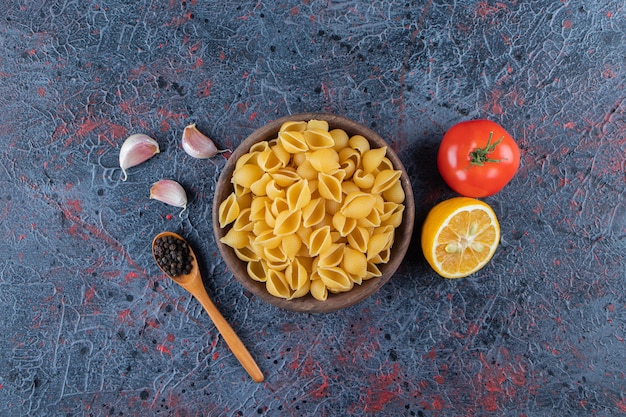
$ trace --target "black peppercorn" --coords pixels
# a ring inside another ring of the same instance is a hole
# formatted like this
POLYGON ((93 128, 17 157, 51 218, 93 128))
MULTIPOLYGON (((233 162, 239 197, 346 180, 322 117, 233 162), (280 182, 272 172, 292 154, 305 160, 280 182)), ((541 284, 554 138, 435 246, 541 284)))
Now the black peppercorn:
POLYGON ((186 242, 171 236, 164 236, 156 239, 153 250, 156 261, 163 271, 168 275, 173 277, 188 274, 191 272, 193 260, 188 246, 186 242))

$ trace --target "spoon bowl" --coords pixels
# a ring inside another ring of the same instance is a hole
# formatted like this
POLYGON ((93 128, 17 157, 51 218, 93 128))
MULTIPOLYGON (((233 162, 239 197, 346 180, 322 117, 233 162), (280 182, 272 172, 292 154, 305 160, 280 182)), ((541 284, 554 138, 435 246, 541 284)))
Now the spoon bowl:
POLYGON ((180 235, 172 232, 163 232, 154 237, 152 244, 152 251, 155 261, 160 269, 171 279, 186 290, 200 302, 231 350, 251 377, 256 382, 262 382, 264 377, 258 366, 243 343, 209 297, 204 286, 201 275, 196 256, 191 247, 180 235), (169 236, 186 243, 192 259, 192 270, 187 274, 172 276, 167 273, 159 263, 155 254, 155 246, 157 241, 161 238, 169 236))

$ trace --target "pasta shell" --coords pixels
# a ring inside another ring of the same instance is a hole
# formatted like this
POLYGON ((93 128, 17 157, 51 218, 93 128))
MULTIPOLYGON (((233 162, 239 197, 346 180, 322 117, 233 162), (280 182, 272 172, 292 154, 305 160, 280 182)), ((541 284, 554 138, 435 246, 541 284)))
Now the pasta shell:
POLYGON ((294 291, 290 299, 293 299, 302 297, 306 295, 310 292, 311 281, 307 280, 301 287, 294 291))
POLYGON ((357 185, 352 181, 344 181, 342 184, 342 193, 346 195, 348 195, 352 193, 360 192, 361 190, 359 186, 357 185))
POLYGON ((288 121, 284 123, 281 126, 279 130, 280 132, 285 131, 295 131, 300 132, 304 131, 307 127, 307 122, 303 121, 288 121))
POLYGON ((314 180, 308 180, 309 184, 309 188, 311 192, 312 198, 318 198, 320 197, 318 192, 317 192, 319 184, 319 181, 316 179, 312 179, 314 180))
POLYGON ((382 276, 382 273, 376 264, 373 263, 368 261, 367 267, 367 271, 366 275, 363 279, 369 279, 382 276))
POLYGON ((355 192, 347 195, 340 211, 344 216, 359 219, 367 217, 371 212, 376 201, 375 197, 370 194, 361 192, 355 192))
POLYGON ((264 231, 258 235, 254 238, 254 242, 262 247, 267 248, 273 249, 279 247, 281 244, 281 237, 274 234, 273 229, 269 229, 264 231))
POLYGON ((361 285, 363 281, 364 276, 359 276, 351 274, 348 274, 349 277, 355 285, 356 284, 361 285))
POLYGON ((294 131, 286 130, 278 133, 278 142, 282 146, 284 150, 291 154, 294 154, 307 151, 309 148, 302 132, 298 131, 294 131))
POLYGON ((259 220, 254 222, 253 223, 253 228, 252 233, 257 237, 267 231, 271 231, 273 234, 273 228, 266 224, 264 220, 259 220))
POLYGON ((318 267, 333 267, 338 266, 341 262, 344 255, 344 250, 346 246, 343 244, 333 243, 324 251, 319 254, 318 267))
POLYGON ((309 252, 310 256, 317 256, 322 252, 328 249, 332 243, 331 231, 329 226, 325 226, 315 230, 311 232, 309 239, 309 252))
POLYGON ((298 181, 302 178, 297 174, 296 170, 290 167, 279 169, 279 170, 271 174, 272 177, 275 181, 277 185, 283 188, 286 188, 298 181))
POLYGON ((386 201, 393 202, 399 204, 405 202, 405 193, 400 181, 396 181, 391 187, 384 190, 382 195, 386 201))
POLYGON ((342 202, 340 201, 336 201, 327 199, 323 199, 325 200, 325 211, 327 215, 331 215, 331 216, 340 211, 340 210, 342 206, 342 202))
POLYGON ((339 156, 335 150, 331 148, 324 148, 308 153, 307 158, 311 164, 314 169, 320 172, 329 173, 335 171, 340 167, 339 160, 339 156))
POLYGON ((257 165, 256 158, 258 153, 254 152, 249 152, 244 154, 238 158, 235 164, 235 170, 247 164, 257 165))
POLYGON ((272 248, 264 247, 263 251, 264 257, 269 263, 274 264, 282 264, 288 262, 289 260, 282 250, 281 246, 275 247, 277 248, 272 248))
POLYGON ((370 189, 374 183, 375 177, 371 172, 367 173, 361 168, 355 170, 352 177, 352 181, 362 190, 366 189, 370 189))
POLYGON ((291 298, 292 292, 285 280, 284 273, 275 270, 269 269, 267 275, 266 288, 269 293, 277 297, 287 299, 291 298))
POLYGON ((371 259, 370 261, 376 264, 380 264, 382 263, 384 264, 389 262, 391 255, 391 248, 386 248, 371 259))
MULTIPOLYGON (((339 234, 339 232, 335 231, 331 231, 331 238, 333 243, 341 243, 345 244, 347 243, 347 239, 346 239, 339 234)), ((329 225, 332 225, 332 219, 327 216, 328 222, 329 220, 329 225)))
POLYGON ((302 179, 313 180, 317 179, 318 172, 307 159, 299 165, 296 170, 298 174, 302 179))
POLYGON ((271 206, 272 203, 266 201, 265 205, 265 209, 264 214, 265 214, 264 219, 265 223, 272 228, 274 228, 276 224, 276 220, 274 214, 272 213, 271 206))
POLYGON ((240 212, 239 216, 238 216, 233 224, 233 230, 241 232, 250 232, 253 230, 254 224, 250 219, 250 212, 251 212, 250 208, 246 208, 240 212))
POLYGON ((308 256, 300 256, 298 257, 297 258, 298 262, 303 266, 304 266, 310 279, 312 278, 313 268, 313 258, 312 258, 308 256))
POLYGON ((338 181, 343 182, 346 176, 346 174, 344 170, 340 168, 337 169, 331 172, 329 172, 329 174, 336 178, 338 181))
POLYGON ((218 211, 218 218, 220 225, 222 228, 234 221, 240 213, 240 209, 238 204, 234 193, 231 193, 220 205, 218 211))
POLYGON ((251 205, 253 197, 251 193, 250 192, 246 192, 238 196, 236 193, 236 200, 241 210, 252 207, 251 206, 251 205))
POLYGON ((296 234, 286 236, 282 236, 281 243, 281 247, 288 259, 294 259, 299 252, 302 246, 302 241, 300 237, 296 234))
POLYGON ((339 151, 339 161, 341 165, 349 161, 353 162, 355 168, 361 166, 361 154, 356 150, 350 147, 348 147, 339 151))
POLYGON ((272 200, 278 199, 279 198, 283 198, 285 195, 285 190, 279 186, 278 185, 273 178, 267 183, 266 188, 266 190, 265 190, 268 197, 272 200))
MULTIPOLYGON (((323 227, 325 226, 332 227, 332 215, 328 214, 326 214, 322 220, 316 227, 323 227)), ((331 236, 333 241, 335 241, 335 233, 336 233, 336 237, 340 237, 338 233, 334 232, 333 233, 331 228, 331 236)))
POLYGON ((363 253, 367 252, 370 235, 367 229, 363 227, 357 226, 347 237, 350 246, 354 249, 359 251, 363 253))
POLYGON ((333 176, 329 174, 320 172, 318 176, 318 191, 320 195, 324 198, 338 202, 340 202, 342 198, 342 185, 340 180, 333 176))
POLYGON ((268 270, 283 271, 291 264, 291 260, 287 259, 283 261, 274 261, 267 259, 267 264, 268 270))
POLYGON ((267 278, 267 274, 265 260, 262 259, 258 261, 252 261, 247 263, 247 272, 249 277, 256 281, 261 282, 266 282, 267 278))
POLYGON ((381 194, 372 194, 375 200, 373 207, 373 209, 379 211, 377 212, 381 213, 384 211, 384 205, 385 201, 381 194))
POLYGON ((302 213, 303 226, 308 228, 316 225, 320 223, 324 218, 326 213, 325 208, 325 200, 321 198, 317 198, 310 201, 310 202, 307 206, 303 208, 302 213))
POLYGON ((251 184, 250 191, 257 196, 264 196, 268 194, 266 190, 267 186, 272 179, 272 176, 268 173, 264 173, 258 180, 251 184))
POLYGON ((250 164, 246 164, 234 170, 231 180, 233 184, 237 184, 242 186, 245 188, 250 188, 253 183, 258 180, 263 176, 264 172, 259 166, 250 164))
POLYGON ((310 276, 310 280, 319 279, 319 276, 317 272, 318 266, 318 262, 319 258, 315 257, 311 258, 308 254, 306 259, 310 259, 311 261, 310 276))
POLYGON ((354 249, 350 247, 346 247, 344 250, 341 266, 346 272, 357 277, 364 277, 367 272, 367 260, 366 255, 362 252, 354 249))
POLYGON ((277 139, 270 142, 270 146, 272 151, 275 155, 281 162, 283 167, 288 165, 291 160, 291 154, 285 150, 281 143, 279 143, 277 139))
POLYGON ((243 186, 239 184, 233 184, 234 192, 237 197, 242 197, 248 194, 250 194, 250 189, 243 186))
POLYGON ((266 204, 272 201, 267 197, 255 197, 252 201, 250 208, 251 209, 250 218, 254 222, 262 220, 264 221, 265 217, 266 204))
POLYGON ((297 167, 303 164, 307 159, 307 152, 300 152, 293 155, 291 160, 292 162, 291 166, 293 167, 297 167))
POLYGON ((334 229, 339 232, 340 236, 345 237, 353 231, 357 225, 357 220, 353 218, 349 218, 345 216, 339 212, 338 212, 333 215, 332 222, 334 229))
POLYGON ((335 293, 348 291, 352 288, 354 284, 346 272, 342 269, 338 267, 320 267, 317 271, 321 279, 328 289, 328 291, 335 293))
POLYGON ((311 200, 311 192, 308 185, 308 181, 306 179, 296 182, 298 183, 293 184, 287 189, 286 196, 287 203, 290 211, 295 211, 301 209, 309 204, 311 200))
POLYGON ((392 214, 396 208, 400 206, 399 204, 393 202, 385 201, 383 203, 383 208, 381 212, 380 213, 381 222, 383 222, 387 220, 392 214))
POLYGON ((296 232, 300 227, 302 216, 302 210, 297 210, 292 212, 287 211, 283 211, 278 214, 276 218, 274 229, 274 234, 278 236, 284 236, 292 234, 296 232))
POLYGON ((384 225, 386 226, 381 226, 377 228, 374 229, 372 234, 379 233, 393 233, 395 232, 395 228, 394 227, 389 225, 384 225))
POLYGON ((394 237, 393 232, 388 233, 380 233, 374 234, 369 238, 367 248, 367 260, 371 260, 373 258, 378 254, 384 250, 388 248, 394 237))
POLYGON ((370 211, 370 212, 366 217, 358 219, 357 221, 357 225, 364 227, 379 227, 381 224, 381 220, 380 215, 378 210, 374 209, 370 211))
POLYGON ((234 251, 237 257, 241 260, 245 262, 258 261, 260 258, 258 254, 255 250, 250 247, 246 246, 246 247, 240 249, 234 248, 234 251))
POLYGON ((332 137, 334 141, 333 149, 339 151, 344 148, 348 146, 349 137, 347 133, 342 129, 334 129, 329 131, 329 132, 332 137))
POLYGON ((360 135, 353 135, 349 140, 349 146, 353 149, 357 150, 361 155, 370 149, 370 145, 369 142, 364 136, 360 135))
POLYGON ((307 122, 306 130, 314 130, 329 131, 329 125, 327 121, 323 120, 312 119, 307 122))
POLYGON ((386 157, 384 157, 380 163, 379 167, 378 165, 378 169, 379 171, 386 170, 393 170, 394 168, 393 163, 386 157))
POLYGON ((259 166, 263 171, 268 172, 274 172, 286 165, 283 162, 271 148, 269 148, 264 151, 259 153, 257 157, 257 161, 259 166))
POLYGON ((297 259, 287 267, 285 271, 285 276, 287 284, 289 285, 291 289, 297 292, 300 289, 306 286, 310 285, 310 281, 308 272, 305 266, 303 265, 297 259))
POLYGON ((401 175, 401 171, 397 170, 385 170, 379 172, 377 176, 371 189, 372 194, 380 194, 394 185, 398 183, 401 175))
POLYGON ((328 296, 328 290, 324 282, 320 279, 311 280, 310 288, 310 292, 313 297, 319 301, 323 301, 327 300, 328 296))
POLYGON ((393 210, 389 212, 385 212, 385 217, 382 221, 381 225, 390 225, 395 228, 399 227, 402 222, 405 207, 403 204, 387 203, 385 204, 394 204, 393 210))
POLYGON ((310 228, 300 228, 296 233, 300 238, 305 247, 307 256, 308 256, 308 250, 310 242, 310 237, 312 233, 312 229, 310 228))
POLYGON ((330 133, 326 130, 327 131, 316 129, 308 129, 303 132, 307 144, 310 150, 314 150, 326 148, 332 148, 334 145, 334 140, 330 133))
MULTIPOLYGON (((269 147, 269 142, 267 141, 259 141, 261 142, 254 143, 251 147, 249 151, 249 153, 256 154, 256 155, 258 159, 258 154, 268 149, 269 147)), ((257 163, 258 165, 258 161, 257 159, 257 163)))
POLYGON ((284 198, 278 198, 274 200, 273 200, 271 204, 270 209, 275 218, 276 217, 281 213, 284 212, 289 212, 289 207, 286 199, 284 198))
POLYGON ((348 159, 340 163, 340 169, 342 169, 345 173, 345 178, 348 179, 352 178, 353 175, 356 169, 356 164, 353 159, 348 159))
POLYGON ((385 157, 387 148, 387 146, 380 148, 371 149, 363 153, 362 158, 362 166, 365 173, 371 173, 375 171, 379 166, 385 157))
POLYGON ((233 248, 240 249, 246 247, 249 243, 249 238, 250 234, 249 232, 237 231, 232 228, 219 240, 223 243, 233 248))

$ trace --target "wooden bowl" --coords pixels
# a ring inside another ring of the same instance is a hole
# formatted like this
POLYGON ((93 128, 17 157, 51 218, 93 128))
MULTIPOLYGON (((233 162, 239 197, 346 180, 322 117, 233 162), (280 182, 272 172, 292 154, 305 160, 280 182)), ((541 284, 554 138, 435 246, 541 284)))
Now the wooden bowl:
POLYGON ((371 130, 349 119, 335 115, 323 113, 304 113, 283 117, 271 122, 255 131, 243 141, 230 157, 220 175, 215 192, 212 213, 213 227, 217 245, 224 260, 236 279, 249 291, 274 306, 292 311, 311 313, 328 313, 352 306, 368 297, 377 291, 389 280, 401 263, 409 246, 413 230, 415 205, 411 185, 405 169, 397 155, 380 136, 371 130), (363 281, 362 285, 356 285, 348 292, 335 294, 329 293, 327 301, 316 300, 309 294, 303 297, 289 300, 276 297, 267 292, 264 283, 253 280, 248 275, 245 262, 238 259, 233 249, 219 241, 231 227, 231 224, 222 229, 219 224, 219 206, 233 191, 231 179, 237 160, 250 150, 251 146, 258 142, 276 138, 281 125, 288 121, 306 121, 315 119, 327 121, 330 129, 341 128, 350 136, 358 134, 368 139, 372 148, 387 146, 387 156, 395 168, 402 171, 400 181, 405 193, 405 208, 401 225, 395 231, 395 238, 389 262, 385 264, 377 264, 383 276, 363 281))

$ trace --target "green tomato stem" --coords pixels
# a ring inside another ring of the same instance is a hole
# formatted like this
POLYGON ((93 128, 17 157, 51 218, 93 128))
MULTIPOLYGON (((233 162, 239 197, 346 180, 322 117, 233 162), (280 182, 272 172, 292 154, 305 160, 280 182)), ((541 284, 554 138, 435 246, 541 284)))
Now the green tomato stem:
POLYGON ((489 135, 488 141, 486 147, 482 148, 478 148, 471 152, 470 153, 470 164, 473 166, 483 166, 487 162, 498 163, 502 161, 502 159, 497 159, 489 158, 489 154, 494 151, 497 146, 501 143, 505 136, 502 136, 499 140, 492 144, 491 142, 493 137, 493 131, 491 131, 489 135))

